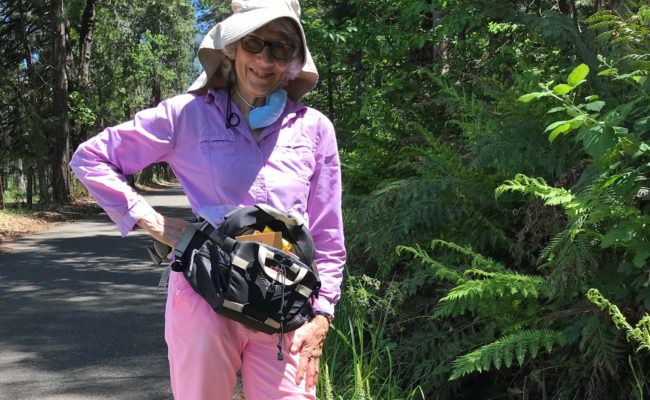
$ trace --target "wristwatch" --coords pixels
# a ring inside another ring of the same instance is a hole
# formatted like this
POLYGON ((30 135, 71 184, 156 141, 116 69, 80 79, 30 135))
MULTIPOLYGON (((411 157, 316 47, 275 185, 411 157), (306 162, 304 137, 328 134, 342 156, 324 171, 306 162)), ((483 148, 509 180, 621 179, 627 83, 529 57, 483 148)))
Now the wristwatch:
POLYGON ((325 317, 327 320, 329 325, 331 325, 334 319, 334 316, 326 312, 320 311, 315 311, 315 315, 325 317))

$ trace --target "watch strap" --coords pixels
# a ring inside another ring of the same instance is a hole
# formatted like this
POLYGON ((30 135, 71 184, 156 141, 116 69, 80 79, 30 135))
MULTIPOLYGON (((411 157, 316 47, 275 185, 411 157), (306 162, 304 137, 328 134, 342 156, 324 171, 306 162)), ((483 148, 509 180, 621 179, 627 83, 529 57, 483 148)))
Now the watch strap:
POLYGON ((334 319, 334 316, 326 312, 320 311, 315 311, 315 315, 325 317, 330 325, 331 325, 334 319))

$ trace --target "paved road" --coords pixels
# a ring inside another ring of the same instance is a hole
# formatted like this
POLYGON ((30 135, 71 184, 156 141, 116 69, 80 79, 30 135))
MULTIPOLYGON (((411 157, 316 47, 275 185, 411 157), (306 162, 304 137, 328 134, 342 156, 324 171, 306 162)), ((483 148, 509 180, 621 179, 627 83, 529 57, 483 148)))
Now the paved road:
MULTIPOLYGON (((163 324, 165 293, 156 290, 161 271, 153 267, 145 251, 149 241, 143 233, 131 234, 123 240, 104 213, 77 223, 61 225, 49 232, 3 244, 0 256, 0 400, 42 399, 46 400, 171 399, 163 324)), ((186 198, 178 189, 146 197, 160 213, 173 216, 190 217, 186 198)))

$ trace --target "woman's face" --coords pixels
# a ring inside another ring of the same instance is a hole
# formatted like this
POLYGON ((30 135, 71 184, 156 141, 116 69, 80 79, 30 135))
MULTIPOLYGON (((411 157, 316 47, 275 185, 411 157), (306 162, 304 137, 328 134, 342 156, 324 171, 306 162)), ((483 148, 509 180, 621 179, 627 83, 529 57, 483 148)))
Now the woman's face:
MULTIPOLYGON (((241 94, 249 100, 260 97, 264 97, 276 89, 280 86, 289 67, 290 60, 283 61, 275 59, 271 55, 269 45, 265 46, 262 51, 256 54, 250 52, 243 49, 240 41, 237 46, 235 56, 235 66, 237 77, 237 87, 241 94)), ((263 26, 252 34, 268 42, 277 42, 292 43, 293 41, 283 33, 276 29, 271 24, 263 26)), ((292 56, 295 57, 297 52, 292 56)))

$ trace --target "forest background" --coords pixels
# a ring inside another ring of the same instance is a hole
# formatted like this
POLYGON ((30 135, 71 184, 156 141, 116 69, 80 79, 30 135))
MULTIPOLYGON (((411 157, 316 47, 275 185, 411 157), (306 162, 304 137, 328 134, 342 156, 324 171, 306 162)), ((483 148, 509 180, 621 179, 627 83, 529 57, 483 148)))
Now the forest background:
MULTIPOLYGON (((505 1, 407 0, 302 0, 304 27, 322 80, 303 101, 327 114, 336 126, 343 165, 345 221, 349 257, 344 293, 321 363, 320 399, 641 399, 650 395, 650 198, 648 176, 650 168, 650 8, 647 2, 632 0, 509 0, 505 1)), ((36 209, 69 203, 83 191, 70 175, 67 165, 71 149, 103 128, 132 118, 135 112, 185 90, 198 71, 195 52, 202 34, 228 11, 227 2, 202 0, 0 0, 0 186, 0 208, 36 209)), ((169 176, 169 169, 157 164, 134 177, 142 183, 169 176)))

